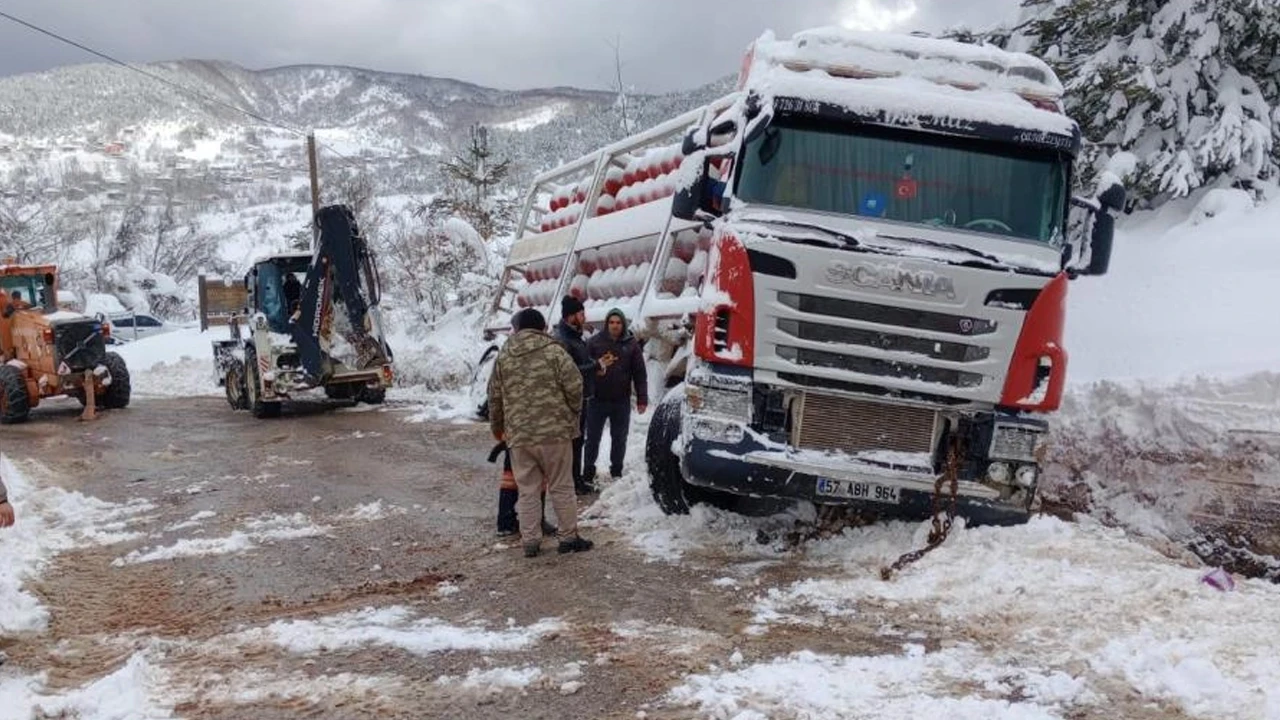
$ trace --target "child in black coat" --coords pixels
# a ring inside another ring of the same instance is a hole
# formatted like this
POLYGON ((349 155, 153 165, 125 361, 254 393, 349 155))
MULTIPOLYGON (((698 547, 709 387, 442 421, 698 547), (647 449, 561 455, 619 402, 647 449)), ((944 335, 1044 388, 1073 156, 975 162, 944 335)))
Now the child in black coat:
MULTIPOLYGON (((518 487, 515 481, 509 449, 503 441, 495 446, 488 457, 489 463, 496 463, 499 456, 503 457, 503 466, 500 484, 497 523, 498 537, 504 537, 519 535, 519 524, 516 506, 518 498, 518 487)), ((545 488, 542 494, 543 514, 542 526, 543 534, 547 536, 555 536, 557 529, 545 521, 545 488)))

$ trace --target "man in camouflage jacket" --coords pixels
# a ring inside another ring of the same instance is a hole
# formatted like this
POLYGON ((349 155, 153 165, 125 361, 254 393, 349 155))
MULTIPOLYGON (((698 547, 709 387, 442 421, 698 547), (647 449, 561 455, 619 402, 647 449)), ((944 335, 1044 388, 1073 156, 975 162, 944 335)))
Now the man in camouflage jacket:
POLYGON ((494 436, 508 445, 519 494, 517 510, 525 555, 532 558, 539 553, 541 540, 541 490, 544 484, 558 521, 559 553, 579 552, 591 549, 592 543, 577 534, 577 510, 572 471, 573 440, 579 435, 579 415, 583 401, 583 384, 580 372, 563 346, 546 332, 546 320, 537 309, 528 308, 516 313, 512 320, 513 333, 497 356, 488 387, 490 425, 494 436))

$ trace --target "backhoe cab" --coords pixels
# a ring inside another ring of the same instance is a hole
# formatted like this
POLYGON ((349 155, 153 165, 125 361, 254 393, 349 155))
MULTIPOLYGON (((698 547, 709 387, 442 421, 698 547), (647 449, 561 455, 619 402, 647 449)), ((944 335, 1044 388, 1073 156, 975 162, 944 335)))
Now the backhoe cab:
POLYGON ((339 205, 322 208, 316 216, 320 230, 315 253, 274 255, 257 261, 245 276, 247 304, 243 317, 232 318, 230 339, 213 342, 218 384, 225 387, 228 401, 234 409, 247 409, 260 418, 278 416, 284 401, 302 392, 321 386, 329 398, 380 404, 393 380, 392 353, 385 339, 378 310, 380 287, 374 255, 363 237, 349 208, 339 205))
POLYGON ((57 308, 57 267, 52 265, 27 266, 5 261, 0 263, 0 364, 0 425, 24 422, 42 399, 65 395, 76 397, 86 408, 84 418, 92 418, 97 407, 125 408, 130 402, 130 379, 126 364, 118 354, 105 351, 111 328, 108 323, 57 308))

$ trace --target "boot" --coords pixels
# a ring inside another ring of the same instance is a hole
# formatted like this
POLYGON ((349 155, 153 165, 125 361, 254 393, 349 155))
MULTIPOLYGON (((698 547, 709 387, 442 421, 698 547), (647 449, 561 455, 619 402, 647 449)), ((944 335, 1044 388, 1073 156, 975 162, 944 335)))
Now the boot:
POLYGON ((593 542, 578 536, 576 536, 568 540, 561 541, 558 546, 558 552, 561 554, 583 552, 591 550, 593 546, 593 542))
POLYGON ((540 552, 540 544, 535 542, 533 543, 523 543, 523 553, 525 558, 533 558, 538 556, 540 552))

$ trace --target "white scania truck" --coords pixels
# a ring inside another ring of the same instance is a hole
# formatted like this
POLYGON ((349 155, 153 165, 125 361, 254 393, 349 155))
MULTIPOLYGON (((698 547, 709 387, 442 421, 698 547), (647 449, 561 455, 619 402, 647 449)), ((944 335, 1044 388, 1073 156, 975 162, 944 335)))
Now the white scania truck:
POLYGON ((1094 198, 1071 197, 1073 163, 1082 143, 1078 127, 1061 109, 1062 86, 1046 64, 1027 55, 937 39, 819 29, 781 41, 766 33, 747 52, 736 93, 535 178, 486 333, 503 333, 512 310, 538 306, 554 320, 560 297, 569 292, 586 302, 589 323, 599 324, 610 306, 628 311, 653 363, 665 363, 665 395, 650 424, 646 456, 655 498, 667 513, 686 512, 691 502, 738 496, 856 506, 883 516, 930 517, 947 478, 959 513, 975 523, 1018 523, 1028 518, 1036 494, 1046 422, 1063 397, 1067 355, 1062 345, 1066 292, 1073 277, 1105 273, 1124 188, 1107 175, 1094 198), (1070 208, 1079 208, 1084 222, 1068 223, 1070 208))

